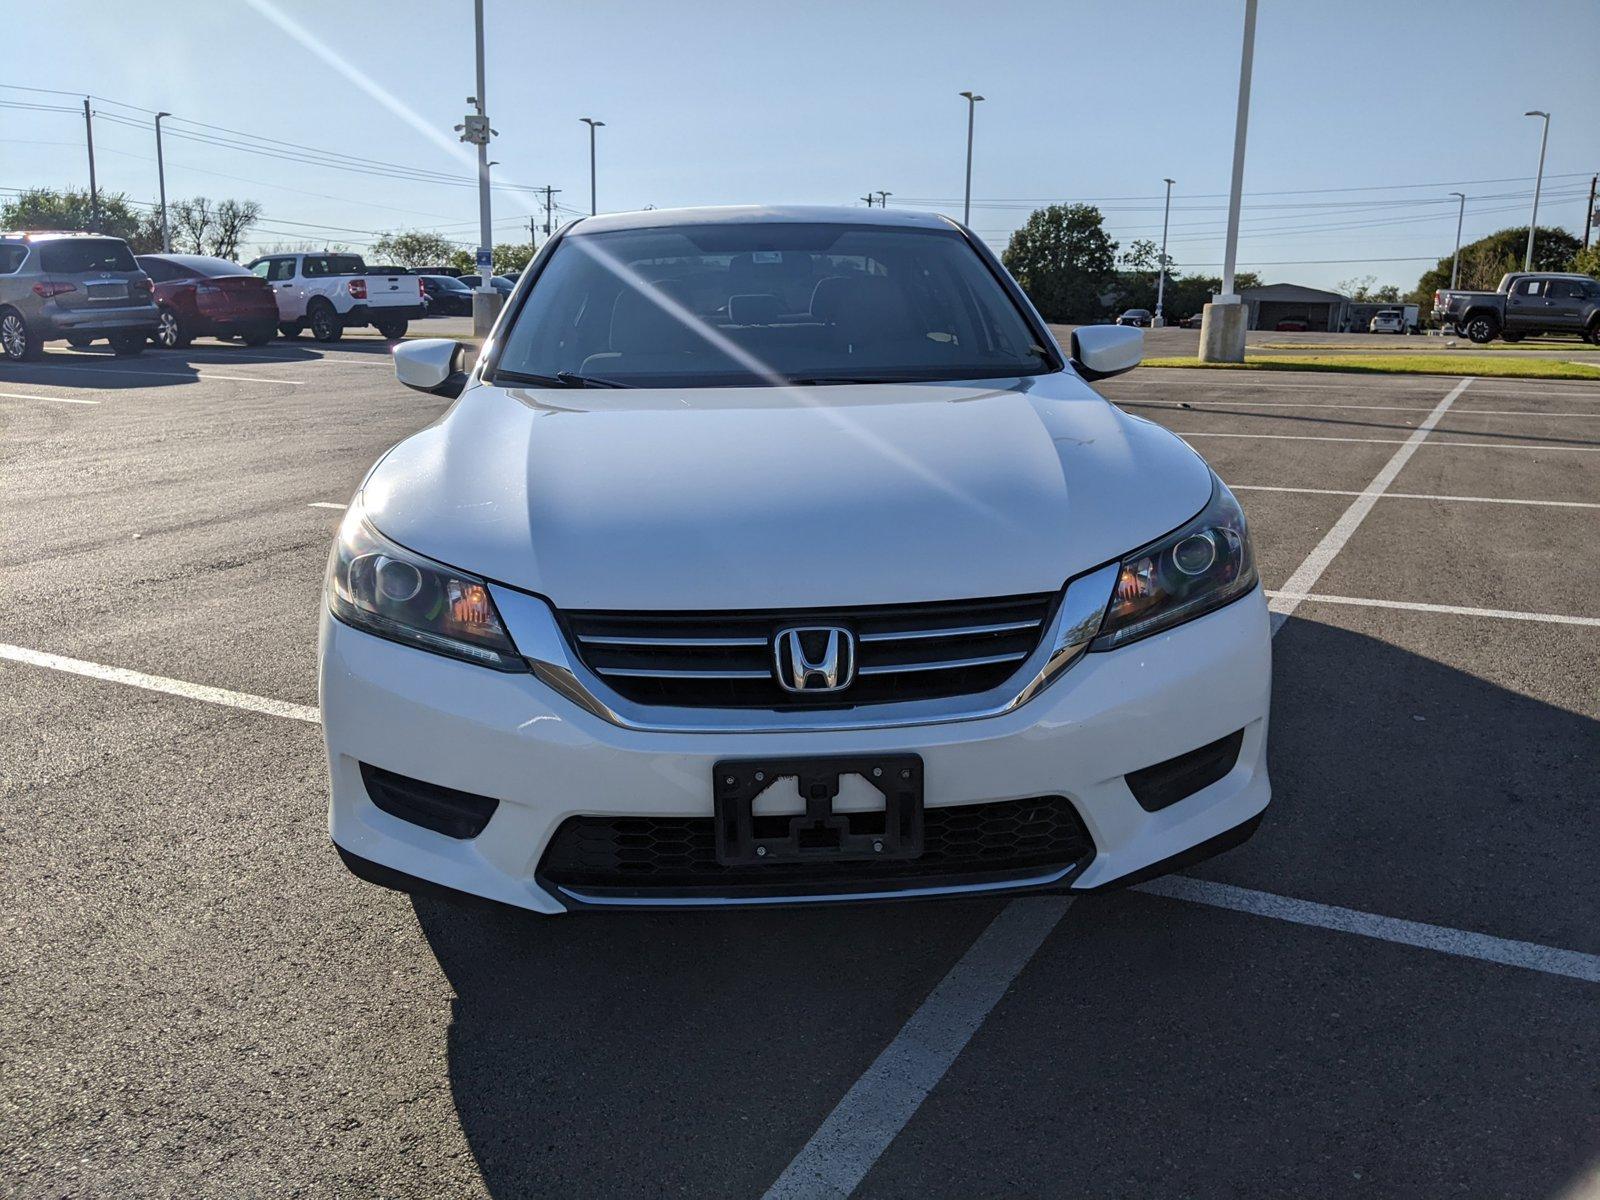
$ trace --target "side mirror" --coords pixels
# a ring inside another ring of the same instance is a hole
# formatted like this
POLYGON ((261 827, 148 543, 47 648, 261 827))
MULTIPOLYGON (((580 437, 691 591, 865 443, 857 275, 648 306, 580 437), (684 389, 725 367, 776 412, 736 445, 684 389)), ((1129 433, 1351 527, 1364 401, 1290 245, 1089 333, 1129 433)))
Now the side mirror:
POLYGON ((421 339, 399 343, 392 351, 398 381, 413 389, 449 398, 459 397, 466 384, 468 376, 464 363, 470 347, 450 339, 421 339))
POLYGON ((1141 328, 1130 326, 1085 326, 1074 331, 1071 338, 1072 366, 1089 382, 1124 373, 1139 365, 1142 358, 1144 334, 1141 328))

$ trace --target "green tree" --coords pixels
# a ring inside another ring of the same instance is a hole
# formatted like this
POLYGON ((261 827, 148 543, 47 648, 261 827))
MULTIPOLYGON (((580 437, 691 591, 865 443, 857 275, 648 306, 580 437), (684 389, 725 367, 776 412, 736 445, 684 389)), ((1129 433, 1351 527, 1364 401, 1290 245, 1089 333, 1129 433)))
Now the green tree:
MULTIPOLYGON (((1521 270, 1527 243, 1528 226, 1504 229, 1461 247, 1459 287, 1465 290, 1493 290, 1504 273, 1521 270)), ((1566 230, 1555 227, 1538 227, 1532 269, 1539 271, 1567 271, 1582 243, 1566 230)), ((1450 288, 1452 258, 1447 256, 1438 260, 1437 265, 1423 274, 1407 299, 1412 302, 1431 306, 1434 291, 1450 288)))
POLYGON ((1013 234, 1003 256, 1003 262, 1049 322, 1082 322, 1102 316, 1106 306, 1103 300, 1114 281, 1116 243, 1104 231, 1101 212, 1093 205, 1054 205, 1033 212, 1026 223, 1013 234))
MULTIPOLYGON (((517 244, 501 243, 492 248, 492 273, 500 275, 524 269, 533 256, 534 250, 530 244, 517 244)), ((463 274, 477 274, 475 251, 457 249, 445 261, 463 274)))
MULTIPOLYGON (((390 262, 410 268, 450 264, 457 255, 457 245, 441 235, 430 231, 413 230, 386 234, 372 245, 369 256, 374 262, 390 262)), ((469 265, 472 258, 468 255, 469 265)))
POLYGON ((1574 257, 1570 267, 1571 271, 1587 274, 1600 280, 1600 241, 1585 250, 1580 250, 1574 257))
POLYGON ((87 190, 35 188, 26 190, 0 206, 0 227, 11 229, 98 231, 127 241, 137 254, 161 250, 159 217, 154 211, 138 212, 123 192, 103 192, 99 194, 99 226, 96 230, 87 190))

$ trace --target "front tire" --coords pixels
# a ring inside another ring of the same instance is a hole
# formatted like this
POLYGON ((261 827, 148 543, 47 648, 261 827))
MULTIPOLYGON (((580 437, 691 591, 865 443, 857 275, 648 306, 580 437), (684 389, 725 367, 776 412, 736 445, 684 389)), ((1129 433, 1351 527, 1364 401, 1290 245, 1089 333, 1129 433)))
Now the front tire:
POLYGON ((408 321, 403 319, 397 320, 385 320, 374 323, 379 332, 385 339, 393 341, 402 339, 406 334, 408 327, 408 321))
POLYGON ((266 345, 273 340, 278 331, 274 326, 268 325, 249 329, 242 334, 246 346, 257 347, 266 345))
POLYGON ((8 360, 16 362, 37 361, 42 355, 42 343, 29 327, 21 314, 14 309, 0 309, 0 349, 8 360))
POLYGON ((156 329, 152 339, 159 348, 166 350, 180 349, 190 344, 194 338, 177 312, 169 307, 163 306, 159 309, 156 329))
POLYGON ((299 337, 304 330, 303 324, 297 322, 280 323, 277 330, 281 336, 286 339, 294 339, 299 337))
POLYGON ((344 331, 343 323, 335 310, 327 302, 315 306, 308 315, 310 327, 315 340, 324 343, 331 343, 340 340, 344 331))
POLYGON ((119 333, 111 336, 110 343, 115 356, 120 357, 127 357, 136 356, 142 353, 150 335, 142 333, 119 333))
POLYGON ((1499 331, 1499 323, 1494 317, 1487 315, 1478 315, 1469 318, 1465 323, 1463 332, 1468 339, 1477 344, 1485 344, 1493 340, 1499 331))
POLYGON ((69 335, 67 339, 69 345, 77 349, 83 349, 93 345, 93 339, 82 335, 69 335))

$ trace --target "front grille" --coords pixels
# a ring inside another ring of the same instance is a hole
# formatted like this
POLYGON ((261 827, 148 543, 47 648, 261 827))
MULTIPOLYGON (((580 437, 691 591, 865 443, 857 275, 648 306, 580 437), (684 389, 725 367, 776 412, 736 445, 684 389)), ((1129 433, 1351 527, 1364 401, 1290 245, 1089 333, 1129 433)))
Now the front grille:
MULTIPOLYGON (((713 818, 578 816, 561 823, 547 848, 537 873, 545 882, 595 895, 634 897, 776 895, 822 891, 889 890, 914 887, 969 884, 1036 875, 1089 861, 1094 845, 1074 806, 1063 796, 925 809, 923 854, 917 859, 896 861, 790 862, 748 866, 724 866, 717 861, 713 818)), ((787 816, 755 817, 756 837, 782 837, 791 818, 787 816)), ((852 833, 881 832, 884 813, 849 813, 852 833)))
POLYGON ((1054 592, 1037 595, 926 604, 796 611, 681 613, 570 612, 563 614, 578 653, 586 665, 622 696, 643 704, 706 708, 819 709, 939 698, 983 692, 1004 682, 1035 649, 1056 600, 1054 592), (822 694, 793 693, 780 688, 774 672, 773 637, 782 628, 832 625, 850 630, 857 637, 856 678, 846 690, 822 694))

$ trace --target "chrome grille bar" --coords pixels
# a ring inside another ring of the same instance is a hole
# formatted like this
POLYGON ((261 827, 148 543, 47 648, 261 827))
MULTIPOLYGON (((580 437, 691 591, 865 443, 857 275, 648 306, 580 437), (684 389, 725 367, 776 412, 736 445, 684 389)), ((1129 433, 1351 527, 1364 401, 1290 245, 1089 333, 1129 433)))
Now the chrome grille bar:
POLYGON ((860 667, 858 675, 888 675, 931 671, 964 669, 1020 661, 1028 657, 1027 650, 1004 654, 969 658, 898 664, 892 664, 860 667))
POLYGON ((857 639, 863 643, 875 643, 908 640, 976 636, 1013 632, 1037 628, 1041 623, 1038 619, 991 624, 892 632, 864 633, 857 639))

